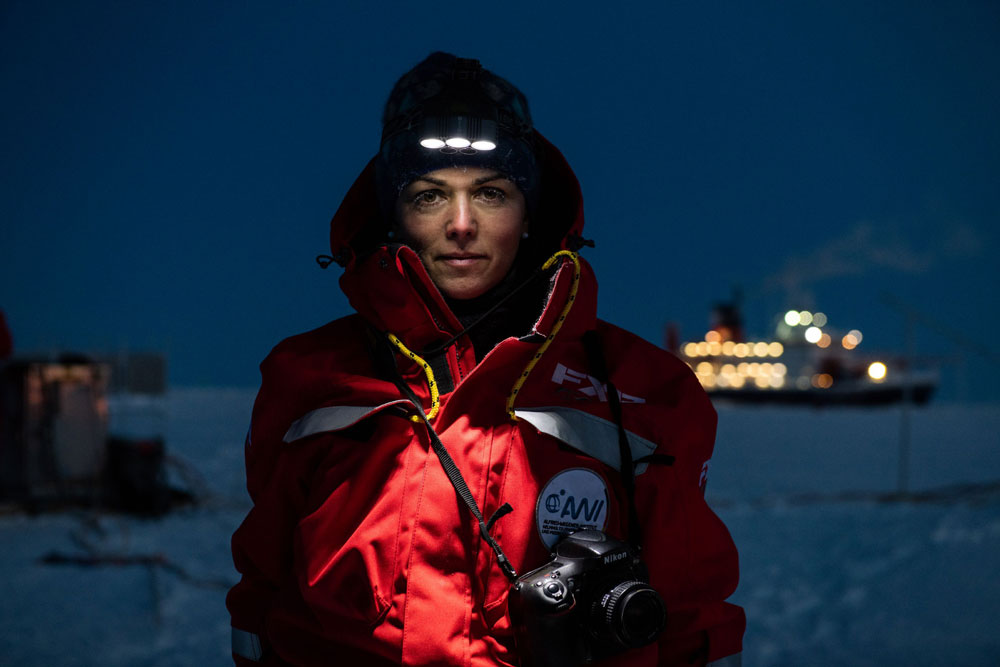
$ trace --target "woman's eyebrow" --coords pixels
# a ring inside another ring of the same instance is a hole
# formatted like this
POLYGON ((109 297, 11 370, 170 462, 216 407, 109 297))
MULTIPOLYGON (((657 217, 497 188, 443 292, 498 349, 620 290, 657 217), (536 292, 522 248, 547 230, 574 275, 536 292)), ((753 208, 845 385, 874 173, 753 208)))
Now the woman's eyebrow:
POLYGON ((426 175, 422 175, 413 180, 414 182, 419 181, 423 181, 442 187, 447 185, 444 181, 436 179, 426 175))
POLYGON ((498 172, 493 173, 479 178, 474 181, 474 185, 479 185, 495 180, 503 179, 508 180, 506 176, 498 172))

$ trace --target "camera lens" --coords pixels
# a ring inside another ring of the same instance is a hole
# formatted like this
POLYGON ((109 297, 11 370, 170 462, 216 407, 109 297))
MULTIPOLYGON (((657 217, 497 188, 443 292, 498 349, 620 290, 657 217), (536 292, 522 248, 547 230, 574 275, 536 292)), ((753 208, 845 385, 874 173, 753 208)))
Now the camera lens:
POLYGON ((622 646, 628 648, 636 648, 651 643, 664 629, 666 622, 666 610, 662 599, 656 591, 641 581, 631 580, 619 583, 609 592, 598 599, 595 605, 593 619, 600 634, 608 636, 622 646))

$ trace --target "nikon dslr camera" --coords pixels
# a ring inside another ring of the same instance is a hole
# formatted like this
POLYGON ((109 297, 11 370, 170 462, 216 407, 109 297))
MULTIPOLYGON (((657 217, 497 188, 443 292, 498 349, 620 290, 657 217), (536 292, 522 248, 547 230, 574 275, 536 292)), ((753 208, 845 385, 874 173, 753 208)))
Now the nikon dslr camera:
POLYGON ((572 534, 557 544, 551 562, 518 578, 509 595, 509 610, 523 667, 573 667, 652 643, 663 631, 666 621, 665 605, 660 595, 648 585, 645 568, 632 547, 595 530, 583 530, 572 534))

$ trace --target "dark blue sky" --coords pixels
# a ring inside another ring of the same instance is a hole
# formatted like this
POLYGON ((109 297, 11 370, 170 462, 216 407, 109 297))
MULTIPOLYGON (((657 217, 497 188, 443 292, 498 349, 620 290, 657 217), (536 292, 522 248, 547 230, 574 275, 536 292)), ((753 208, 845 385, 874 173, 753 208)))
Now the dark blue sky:
POLYGON ((524 89, 539 128, 564 151, 584 185, 589 235, 598 246, 586 252, 601 282, 600 314, 656 342, 666 321, 676 321, 685 337, 703 334, 711 304, 742 286, 749 330, 764 336, 774 315, 789 306, 821 308, 835 327, 862 329, 866 348, 902 349, 903 318, 882 301, 886 293, 912 305, 937 327, 917 331, 918 352, 944 359, 945 397, 1000 396, 996 347, 1000 187, 1000 7, 996 2, 607 4, 481 3, 471 5, 400 3, 8 2, 0 6, 0 307, 7 313, 19 350, 151 348, 168 351, 174 384, 248 385, 257 383, 256 365, 278 339, 348 313, 335 268, 320 272, 312 257, 327 250, 327 222, 355 176, 377 147, 381 106, 396 77, 436 48, 475 58, 524 89))

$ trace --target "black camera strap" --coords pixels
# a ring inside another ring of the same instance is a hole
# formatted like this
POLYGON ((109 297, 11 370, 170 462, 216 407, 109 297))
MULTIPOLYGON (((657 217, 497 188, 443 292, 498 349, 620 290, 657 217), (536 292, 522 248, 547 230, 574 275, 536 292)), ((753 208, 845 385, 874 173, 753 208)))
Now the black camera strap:
POLYGON ((596 330, 589 330, 583 334, 582 340, 588 356, 590 366, 597 380, 606 386, 606 393, 612 416, 617 425, 619 440, 620 464, 620 473, 627 497, 628 511, 628 540, 637 551, 641 550, 641 528, 635 502, 635 471, 631 448, 624 425, 620 397, 617 389, 611 381, 603 351, 600 336, 596 330))
POLYGON ((420 400, 399 373, 391 350, 382 338, 383 345, 392 357, 395 384, 412 404, 425 426, 433 449, 457 494, 478 522, 481 537, 489 546, 495 554, 499 566, 507 578, 514 583, 517 579, 517 573, 499 544, 490 532, 496 521, 512 511, 512 506, 506 502, 498 508, 490 518, 486 520, 475 501, 457 465, 431 424, 424 410, 420 400))

